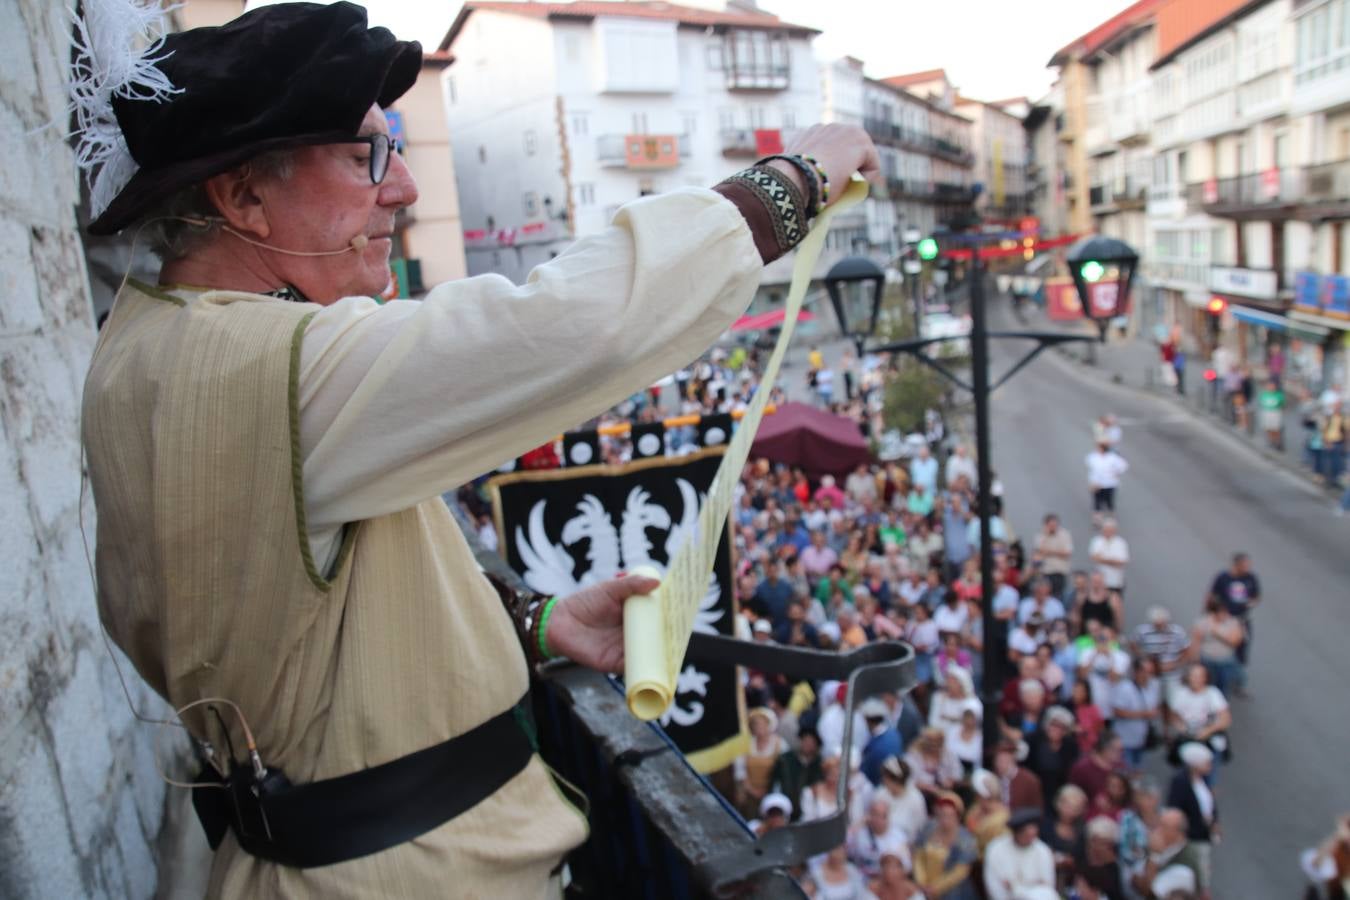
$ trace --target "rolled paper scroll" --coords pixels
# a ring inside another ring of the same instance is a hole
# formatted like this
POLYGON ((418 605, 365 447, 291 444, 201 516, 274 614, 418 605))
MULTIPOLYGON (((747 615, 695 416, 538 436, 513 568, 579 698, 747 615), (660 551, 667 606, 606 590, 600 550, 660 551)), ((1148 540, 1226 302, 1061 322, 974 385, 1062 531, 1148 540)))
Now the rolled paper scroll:
POLYGON ((663 576, 646 566, 632 571, 663 579, 654 593, 628 598, 624 607, 625 687, 628 709, 639 719, 650 721, 661 717, 671 702, 700 601, 704 596, 715 564, 717 547, 732 507, 735 486, 745 464, 795 326, 815 266, 834 215, 864 200, 868 192, 867 182, 855 175, 842 197, 819 216, 805 239, 798 247, 782 327, 760 383, 724 455, 699 516, 697 528, 676 553, 663 576))

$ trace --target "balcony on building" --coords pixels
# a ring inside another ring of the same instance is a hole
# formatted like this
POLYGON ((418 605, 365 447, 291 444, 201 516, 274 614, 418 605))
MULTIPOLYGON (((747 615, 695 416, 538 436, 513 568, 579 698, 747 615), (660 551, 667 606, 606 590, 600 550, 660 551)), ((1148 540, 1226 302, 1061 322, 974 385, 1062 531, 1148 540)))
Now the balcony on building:
MULTIPOLYGON (((785 145, 789 144, 797 131, 782 129, 725 129, 720 134, 720 144, 722 155, 729 157, 742 157, 757 158, 783 152, 785 145)), ((682 137, 682 157, 687 155, 687 143, 682 137)))
POLYGON ((1304 199, 1306 175, 1305 170, 1291 167, 1281 168, 1272 167, 1257 173, 1213 179, 1187 185, 1187 200, 1190 207, 1218 217, 1263 219, 1273 216, 1284 217, 1304 199))
POLYGON ((887 189, 892 200, 932 200, 936 195, 935 187, 932 182, 894 177, 888 177, 887 182, 887 189))
POLYGON ((1148 187, 1137 179, 1130 176, 1124 176, 1111 181, 1094 184, 1089 188, 1089 205, 1093 214, 1106 214, 1144 209, 1149 199, 1148 187))
POLYGON ((723 43, 723 69, 726 90, 758 92, 787 90, 791 85, 791 51, 787 34, 760 31, 741 30, 728 32, 723 43))
POLYGON ((1302 170, 1303 178, 1304 201, 1306 205, 1318 207, 1350 207, 1350 159, 1341 161, 1308 166, 1302 170))
POLYGON ((606 134, 598 137, 596 141, 597 160, 601 166, 637 170, 657 170, 674 168, 691 155, 691 142, 688 135, 606 134))

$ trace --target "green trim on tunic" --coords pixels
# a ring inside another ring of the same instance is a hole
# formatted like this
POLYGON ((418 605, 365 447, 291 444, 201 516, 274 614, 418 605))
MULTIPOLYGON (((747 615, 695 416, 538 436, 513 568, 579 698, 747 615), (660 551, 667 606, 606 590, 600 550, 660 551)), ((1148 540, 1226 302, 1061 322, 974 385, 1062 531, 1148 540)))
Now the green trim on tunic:
POLYGON ((143 294, 155 299, 168 302, 180 307, 186 306, 186 301, 153 286, 149 285, 134 278, 128 277, 127 284, 143 294))
MULTIPOLYGON (((317 312, 311 312, 301 318, 294 329, 290 354, 288 385, 288 404, 293 498, 299 547, 307 576, 317 590, 328 593, 333 582, 319 572, 313 556, 304 503, 303 484, 303 463, 300 436, 299 393, 299 379, 302 341, 305 330, 317 312)), ((357 529, 356 525, 347 525, 340 550, 333 571, 340 571, 350 555, 357 529)))

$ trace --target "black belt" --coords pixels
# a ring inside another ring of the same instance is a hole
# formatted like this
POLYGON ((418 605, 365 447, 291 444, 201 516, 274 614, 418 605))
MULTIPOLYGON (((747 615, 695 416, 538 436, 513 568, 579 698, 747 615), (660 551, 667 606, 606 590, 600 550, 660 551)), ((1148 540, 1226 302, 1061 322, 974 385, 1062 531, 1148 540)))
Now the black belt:
POLYGON ((526 700, 458 737, 374 767, 303 785, 292 785, 281 772, 267 769, 260 779, 246 762, 234 764, 228 777, 207 766, 197 780, 221 786, 193 788, 193 803, 213 851, 219 846, 227 828, 233 831, 242 849, 259 858, 296 868, 325 866, 379 852, 418 837, 476 806, 521 772, 536 750, 526 700))

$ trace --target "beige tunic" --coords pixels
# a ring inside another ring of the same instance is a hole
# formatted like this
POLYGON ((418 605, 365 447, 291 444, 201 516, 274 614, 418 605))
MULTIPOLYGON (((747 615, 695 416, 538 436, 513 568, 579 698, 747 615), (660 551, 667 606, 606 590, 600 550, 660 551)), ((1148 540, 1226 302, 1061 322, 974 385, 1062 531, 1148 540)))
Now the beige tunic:
MULTIPOLYGON (((384 322, 376 348, 351 336, 374 312, 350 300, 325 309, 225 291, 172 295, 133 285, 123 292, 101 338, 85 394, 85 436, 98 511, 99 604, 108 630, 151 685, 177 707, 205 697, 226 697, 244 710, 265 761, 301 784, 379 764, 463 733, 514 704, 527 689, 526 663, 508 621, 438 494, 545 439, 566 423, 593 414, 689 359, 740 313, 752 292, 759 259, 736 208, 710 192, 687 191, 625 209, 611 230, 537 271, 524 289, 488 278, 444 286, 402 322, 384 322), (306 520, 313 510, 343 510, 331 566, 315 562, 306 520), (500 353, 513 343, 520 358, 501 359, 497 380, 471 369, 492 365, 479 346, 500 353), (319 348, 306 348, 316 322, 342 315, 353 328, 317 329, 319 348), (575 273, 607 258, 594 295, 575 273), (365 375, 339 361, 364 356, 365 375), (665 259, 671 247, 683 253, 683 267, 665 259), (701 249, 715 264, 694 262, 701 249)), ((585 836, 585 826, 535 758, 513 781, 464 815, 410 842, 371 856, 319 869, 289 870, 248 856, 228 837, 215 858, 210 895, 225 897, 542 897, 551 867, 585 836)), ((196 710, 185 716, 195 734, 225 747, 216 721, 196 710)), ((222 709, 237 748, 243 739, 230 712, 222 709)))

